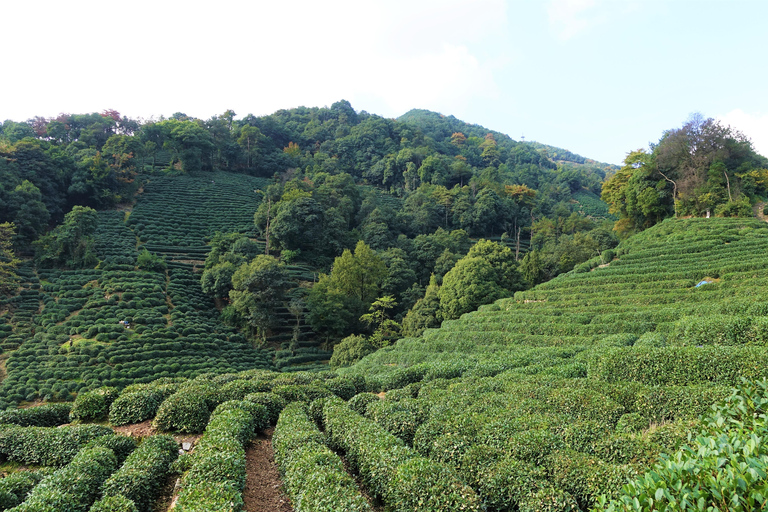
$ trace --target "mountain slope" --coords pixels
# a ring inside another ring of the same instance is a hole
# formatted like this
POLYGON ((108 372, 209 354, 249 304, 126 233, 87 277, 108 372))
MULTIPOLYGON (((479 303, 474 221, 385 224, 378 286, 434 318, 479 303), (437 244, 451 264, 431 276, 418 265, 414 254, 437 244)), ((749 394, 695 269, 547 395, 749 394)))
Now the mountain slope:
MULTIPOLYGON (((386 400, 415 402, 428 413, 414 426, 413 445, 420 453, 453 466, 493 509, 513 508, 535 493, 564 504, 573 499, 583 510, 596 504, 600 495, 617 496, 623 483, 687 440, 688 433, 698 431, 697 418, 715 402, 724 399, 742 378, 754 380, 768 375, 768 225, 755 219, 670 219, 621 244, 609 265, 586 264, 565 275, 430 330, 419 339, 405 339, 366 358, 343 373, 377 379, 388 392, 386 400)), ((393 432, 404 426, 403 419, 386 415, 379 420, 393 432)))

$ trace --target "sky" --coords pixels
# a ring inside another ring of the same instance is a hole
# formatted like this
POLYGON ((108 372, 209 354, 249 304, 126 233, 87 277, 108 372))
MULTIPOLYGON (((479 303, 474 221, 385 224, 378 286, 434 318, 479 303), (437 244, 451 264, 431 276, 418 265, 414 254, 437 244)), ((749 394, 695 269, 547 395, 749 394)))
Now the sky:
POLYGON ((716 118, 749 136, 756 150, 768 157, 768 54, 765 41, 766 0, 390 0, 344 1, 126 0, 38 0, 34 2, 6 2, 0 22, 4 42, 0 70, 0 120, 24 121, 35 116, 53 117, 61 113, 87 113, 113 109, 128 117, 149 119, 181 112, 204 120, 232 109, 238 116, 261 115, 299 106, 328 106, 343 98, 356 109, 394 119, 413 108, 432 110, 511 135, 514 140, 538 141, 604 162, 621 164, 627 153, 658 141, 665 130, 681 127, 693 112, 716 118))

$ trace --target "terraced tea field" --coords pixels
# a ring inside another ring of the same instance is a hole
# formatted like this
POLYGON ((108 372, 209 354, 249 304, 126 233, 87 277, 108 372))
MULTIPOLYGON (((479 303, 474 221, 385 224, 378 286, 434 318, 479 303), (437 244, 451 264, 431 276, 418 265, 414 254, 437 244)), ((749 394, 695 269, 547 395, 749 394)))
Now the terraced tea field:
POLYGON ((11 355, 6 360, 6 377, 0 385, 0 407, 24 401, 72 399, 73 394, 106 385, 120 388, 160 377, 190 377, 209 371, 223 372, 272 367, 272 354, 254 347, 235 331, 222 324, 210 298, 202 293, 196 268, 202 266, 209 248, 205 243, 218 231, 251 230, 259 198, 254 189, 264 185, 265 180, 224 173, 210 173, 199 176, 169 177, 153 176, 131 212, 114 211, 100 212, 95 250, 101 262, 98 268, 87 270, 36 270, 30 265, 22 267, 23 292, 10 300, 11 312, 0 318, 0 347, 11 355), (137 256, 143 248, 166 259, 167 271, 137 269, 137 256))
MULTIPOLYGON (((731 395, 734 384, 768 376, 768 225, 754 219, 669 220, 623 243, 607 266, 591 261, 564 276, 429 330, 419 339, 404 339, 341 371, 279 373, 258 369, 260 353, 242 345, 236 333, 221 331, 208 322, 206 298, 194 292, 195 278, 183 263, 164 272, 120 271, 118 259, 111 270, 32 273, 18 311, 33 311, 35 334, 8 359, 9 391, 23 389, 31 399, 48 385, 53 396, 80 391, 74 404, 55 404, 1 413, 0 454, 12 462, 39 468, 27 475, 15 473, 0 482, 8 487, 7 502, 14 512, 55 509, 57 502, 78 510, 145 510, 174 501, 174 511, 242 510, 249 480, 246 448, 258 432, 274 433, 275 462, 294 510, 481 511, 585 510, 602 508, 601 497, 619 498, 622 486, 708 428, 701 420, 713 404, 731 395), (94 422, 105 422, 149 437, 139 444, 94 422), (174 463, 178 446, 167 434, 199 435, 174 463), (164 367, 160 359, 168 350, 179 355, 179 369, 164 367), (88 484, 62 493, 74 473, 88 484), (150 484, 179 478, 174 492, 150 484), (130 317, 132 333, 110 319, 130 317), (74 426, 54 428, 71 420, 74 426)), ((744 415, 757 418, 768 401, 760 385, 748 399, 744 415)))

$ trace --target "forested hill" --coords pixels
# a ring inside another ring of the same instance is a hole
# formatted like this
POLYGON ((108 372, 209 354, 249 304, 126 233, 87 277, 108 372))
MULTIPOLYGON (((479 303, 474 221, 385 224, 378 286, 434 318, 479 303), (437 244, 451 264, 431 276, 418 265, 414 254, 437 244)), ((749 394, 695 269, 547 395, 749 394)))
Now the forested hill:
POLYGON ((605 177, 606 172, 614 172, 620 168, 616 165, 600 162, 575 154, 568 150, 536 142, 519 142, 512 139, 509 135, 488 129, 482 126, 468 123, 458 119, 451 115, 445 115, 427 110, 419 109, 413 109, 396 119, 418 127, 427 136, 433 139, 441 148, 445 152, 451 149, 447 146, 451 141, 452 134, 458 133, 482 139, 489 133, 493 136, 502 150, 513 151, 517 148, 521 152, 526 144, 540 153, 543 160, 551 160, 557 163, 575 165, 588 165, 597 173, 605 177))

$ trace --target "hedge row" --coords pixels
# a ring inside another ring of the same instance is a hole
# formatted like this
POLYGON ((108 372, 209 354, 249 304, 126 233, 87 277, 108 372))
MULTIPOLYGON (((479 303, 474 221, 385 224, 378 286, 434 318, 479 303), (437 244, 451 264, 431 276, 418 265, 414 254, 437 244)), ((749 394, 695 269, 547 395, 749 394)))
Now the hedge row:
POLYGON ((706 346, 702 347, 632 348, 621 348, 609 349, 597 355, 589 362, 588 377, 609 382, 624 381, 635 381, 650 385, 685 385, 709 383, 715 383, 723 385, 736 385, 744 378, 752 380, 768 376, 768 350, 762 347, 735 347, 706 346))
POLYGON ((382 499, 386 505, 396 511, 415 510, 429 511, 472 510, 482 510, 481 502, 473 490, 464 484, 444 465, 419 456, 416 452, 405 446, 402 441, 372 421, 356 413, 340 400, 331 399, 326 402, 324 409, 324 424, 329 440, 335 448, 343 450, 349 461, 359 472, 363 480, 372 494, 382 499))
POLYGON ((356 482, 345 470, 341 459, 325 445, 323 436, 306 414, 306 404, 295 402, 288 405, 281 414, 273 438, 273 445, 275 452, 275 460, 283 477, 286 490, 291 500, 293 508, 298 512, 334 512, 340 510, 352 512, 367 512, 372 509, 359 491, 356 482))
POLYGON ((97 420, 105 418, 108 415, 110 407, 119 394, 118 389, 111 387, 103 387, 89 392, 79 393, 72 405, 72 409, 69 416, 70 420, 97 420))
POLYGON ((75 512, 86 512, 98 497, 101 488, 106 479, 118 468, 118 463, 114 453, 109 449, 102 447, 94 447, 81 450, 71 461, 68 465, 58 470, 37 485, 22 504, 11 509, 10 512, 56 512, 60 511, 75 512))
POLYGON ((245 401, 231 402, 220 404, 213 413, 203 435, 192 454, 181 460, 181 467, 188 469, 183 476, 176 508, 179 512, 204 511, 210 512, 240 510, 243 505, 242 493, 246 477, 244 444, 253 436, 256 426, 256 418, 261 417, 265 421, 269 414, 264 406, 245 401))
POLYGON ((109 411, 109 422, 116 426, 141 422, 155 417, 158 409, 163 401, 180 387, 178 383, 169 382, 165 379, 161 379, 150 384, 128 386, 111 405, 109 411))
POLYGON ((14 424, 22 426, 55 427, 69 422, 69 414, 73 404, 63 403, 52 403, 24 409, 20 409, 8 410, 0 412, 0 424, 14 424))
POLYGON ((159 489, 166 479, 171 463, 178 457, 178 444, 171 436, 163 435, 156 435, 144 439, 140 445, 126 460, 122 467, 105 482, 103 492, 104 498, 122 496, 131 501, 140 512, 149 512, 152 503, 157 497, 159 489))
POLYGON ((69 463, 87 443, 98 437, 114 435, 112 429, 108 427, 99 425, 67 426, 57 428, 49 427, 23 427, 6 425, 0 427, 0 455, 7 457, 9 460, 25 464, 60 467, 69 463))
POLYGON ((37 471, 21 471, 8 475, 0 480, 0 510, 5 510, 19 505, 29 493, 44 477, 43 472, 37 471))

